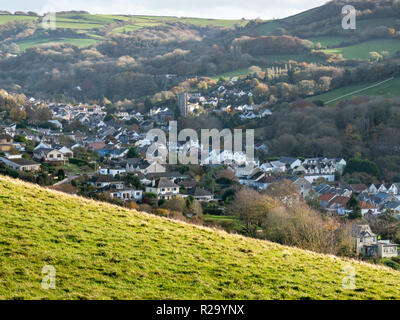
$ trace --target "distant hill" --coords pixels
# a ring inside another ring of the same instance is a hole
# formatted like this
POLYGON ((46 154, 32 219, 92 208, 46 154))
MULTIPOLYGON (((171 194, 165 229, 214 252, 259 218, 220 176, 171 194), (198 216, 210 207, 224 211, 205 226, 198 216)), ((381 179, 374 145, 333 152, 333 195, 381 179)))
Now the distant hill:
MULTIPOLYGON (((75 34, 58 36, 53 34, 49 35, 41 26, 42 17, 38 17, 25 14, 18 15, 14 14, 0 14, 0 26, 14 21, 34 22, 37 26, 37 30, 30 36, 16 43, 22 51, 34 46, 52 43, 68 43, 83 47, 92 45, 97 42, 105 39, 105 32, 99 31, 105 28, 107 33, 126 33, 138 30, 147 27, 152 27, 177 22, 202 26, 212 25, 211 26, 231 28, 237 25, 245 26, 248 22, 244 20, 226 20, 177 17, 149 16, 117 15, 110 15, 92 14, 82 11, 64 11, 56 14, 56 29, 69 30, 75 34)), ((1 39, 1 28, 0 30, 0 41, 1 39)))
POLYGON ((107 204, 66 195, 0 176, 0 299, 399 299, 400 272, 359 262, 318 254, 234 235, 173 221, 107 204), (42 268, 47 265, 54 266, 56 273, 56 288, 48 290, 42 288, 42 268), (356 290, 346 290, 341 286, 345 275, 341 270, 347 266, 354 266, 356 274, 356 290))

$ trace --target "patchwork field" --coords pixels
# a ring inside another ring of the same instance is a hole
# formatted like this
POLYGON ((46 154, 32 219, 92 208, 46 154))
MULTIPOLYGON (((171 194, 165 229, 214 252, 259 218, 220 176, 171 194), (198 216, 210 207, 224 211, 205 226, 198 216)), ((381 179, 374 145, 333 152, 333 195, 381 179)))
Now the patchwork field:
MULTIPOLYGON (((166 17, 158 16, 138 16, 116 15, 86 14, 76 13, 65 13, 56 15, 56 28, 70 29, 76 32, 85 35, 81 38, 52 38, 41 34, 41 25, 39 24, 39 29, 33 36, 28 39, 17 42, 22 52, 31 47, 51 43, 68 43, 83 47, 90 46, 103 39, 103 36, 98 32, 105 27, 115 24, 111 32, 123 33, 136 31, 142 28, 155 26, 173 22, 179 22, 204 26, 211 25, 229 28, 233 28, 236 25, 244 26, 249 22, 245 20, 217 20, 213 19, 166 17)), ((15 20, 22 20, 26 21, 40 19, 36 17, 8 15, 0 15, 0 25, 15 20)))
POLYGON ((66 195, 0 176, 0 299, 399 299, 400 273, 386 268, 287 247, 172 221, 106 204, 66 195), (43 275, 42 271, 44 266, 53 266, 56 272, 55 289, 44 290, 42 286, 43 275), (356 289, 350 290, 342 286, 347 274, 343 273, 344 267, 354 267, 356 274, 356 289))

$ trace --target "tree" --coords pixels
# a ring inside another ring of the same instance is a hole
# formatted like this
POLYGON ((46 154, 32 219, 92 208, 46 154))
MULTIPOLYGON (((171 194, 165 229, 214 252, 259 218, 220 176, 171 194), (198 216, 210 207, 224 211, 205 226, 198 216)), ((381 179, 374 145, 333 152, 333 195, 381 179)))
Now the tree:
POLYGON ((128 185, 134 186, 137 190, 142 189, 142 185, 140 179, 135 174, 129 173, 124 177, 124 182, 128 185))
POLYGON ((130 147, 129 152, 128 150, 127 158, 139 158, 140 156, 135 147, 130 147))
POLYGON ((269 186, 264 193, 269 196, 277 199, 287 206, 290 206, 297 202, 301 201, 301 197, 299 192, 295 185, 289 180, 286 180, 286 179, 279 182, 274 183, 269 186))
POLYGON ((267 85, 263 83, 259 83, 255 88, 253 92, 255 102, 258 103, 266 102, 270 94, 270 93, 269 89, 267 85))
POLYGON ((349 219, 354 220, 362 218, 362 214, 361 205, 359 200, 355 194, 353 193, 348 202, 346 206, 347 209, 352 210, 348 215, 349 219))
POLYGON ((245 233, 252 236, 256 236, 257 229, 261 224, 270 210, 278 206, 277 202, 271 198, 256 191, 248 188, 244 188, 235 194, 234 200, 229 207, 230 212, 234 215, 238 216, 245 224, 245 233))
POLYGON ((333 254, 337 252, 335 232, 339 227, 335 220, 331 218, 324 219, 319 213, 302 205, 296 205, 290 208, 278 207, 270 211, 263 221, 262 225, 265 235, 268 240, 291 246, 295 246, 301 248, 311 250, 316 252, 333 254))
POLYGON ((65 173, 63 169, 59 169, 57 173, 58 180, 60 181, 65 179, 65 173))
POLYGON ((376 163, 372 161, 365 159, 351 158, 353 159, 350 159, 344 171, 344 174, 351 174, 354 172, 364 172, 379 178, 380 176, 380 171, 376 163))
POLYGON ((186 202, 183 197, 178 197, 175 197, 167 201, 161 206, 163 209, 167 209, 171 211, 184 212, 186 208, 186 202))
POLYGON ((370 61, 373 62, 378 62, 382 60, 383 59, 382 55, 376 52, 370 52, 369 54, 370 58, 370 61))
POLYGON ((202 217, 203 213, 203 209, 201 203, 199 201, 195 200, 194 199, 191 203, 190 208, 189 206, 187 212, 193 215, 198 217, 202 217))

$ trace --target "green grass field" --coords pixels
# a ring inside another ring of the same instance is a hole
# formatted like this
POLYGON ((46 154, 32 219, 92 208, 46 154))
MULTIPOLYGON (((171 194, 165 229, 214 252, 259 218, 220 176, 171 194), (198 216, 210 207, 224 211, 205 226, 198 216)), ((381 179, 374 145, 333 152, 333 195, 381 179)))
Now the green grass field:
POLYGON ((262 24, 257 27, 257 31, 260 36, 265 35, 270 35, 278 28, 282 28, 284 27, 282 23, 278 21, 268 21, 262 24))
POLYGON ((204 215, 204 219, 210 221, 239 221, 239 219, 237 217, 233 216, 215 215, 204 215))
POLYGON ((400 273, 391 269, 314 253, 235 235, 160 218, 110 205, 46 190, 33 185, 0 176, 0 299, 400 299, 400 273), (43 290, 42 283, 44 276, 42 272, 44 266, 53 266, 56 272, 55 289, 43 290), (342 284, 347 275, 342 271, 344 267, 355 267, 355 289, 345 289, 342 284))
POLYGON ((347 40, 349 38, 342 36, 323 36, 319 37, 314 37, 306 39, 316 44, 320 43, 322 46, 323 47, 335 47, 339 46, 342 42, 347 40))
POLYGON ((18 20, 26 21, 30 21, 38 19, 39 18, 31 16, 7 15, 0 15, 0 25, 13 21, 18 20))
POLYGON ((353 45, 353 46, 338 48, 323 50, 326 52, 336 54, 342 54, 344 58, 349 59, 356 59, 361 60, 369 58, 369 53, 374 51, 377 52, 387 51, 390 55, 394 55, 398 51, 400 50, 400 40, 388 39, 383 39, 379 40, 374 40, 353 45))
MULTIPOLYGON (((145 27, 151 27, 164 24, 170 22, 178 22, 194 24, 204 26, 211 25, 231 28, 238 24, 244 26, 249 22, 245 20, 217 20, 211 19, 189 18, 168 17, 156 16, 136 16, 116 15, 84 14, 66 13, 56 15, 56 28, 71 29, 86 36, 83 38, 65 38, 57 39, 46 37, 42 37, 40 29, 32 38, 17 42, 22 51, 34 46, 52 43, 68 43, 83 47, 90 46, 103 39, 103 37, 97 33, 97 31, 113 23, 125 23, 125 25, 120 27, 116 27, 113 32, 121 33, 135 31, 145 27)), ((28 21, 29 20, 38 19, 37 17, 6 15, 0 15, 0 25, 18 19, 28 21)))
POLYGON ((97 39, 81 38, 44 38, 40 39, 32 39, 20 41, 16 43, 19 47, 21 51, 24 51, 29 48, 42 45, 59 44, 71 44, 75 45, 79 47, 87 47, 95 44, 99 41, 97 39))
POLYGON ((332 100, 337 99, 327 105, 333 105, 339 102, 344 100, 348 100, 356 96, 381 96, 385 97, 398 96, 400 95, 400 78, 397 78, 386 82, 378 86, 364 90, 363 89, 374 85, 380 82, 367 83, 365 84, 360 84, 349 86, 335 90, 316 96, 308 98, 308 100, 313 101, 320 100, 326 103, 332 100), (358 93, 351 94, 356 91, 358 93), (343 97, 339 99, 339 97, 343 97))

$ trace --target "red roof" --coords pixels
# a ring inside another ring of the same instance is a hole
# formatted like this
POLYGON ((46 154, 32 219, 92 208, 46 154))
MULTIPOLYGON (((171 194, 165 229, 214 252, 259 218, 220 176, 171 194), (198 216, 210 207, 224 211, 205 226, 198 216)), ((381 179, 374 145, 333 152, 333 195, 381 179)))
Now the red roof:
POLYGON ((328 194, 324 194, 319 197, 320 201, 327 202, 328 202, 333 199, 336 195, 334 194, 326 193, 328 194))
POLYGON ((377 207, 373 204, 368 202, 360 201, 361 207, 363 210, 370 209, 374 209, 377 207))
POLYGON ((337 196, 337 197, 330 201, 329 205, 337 204, 341 207, 345 207, 350 199, 349 197, 337 196))

